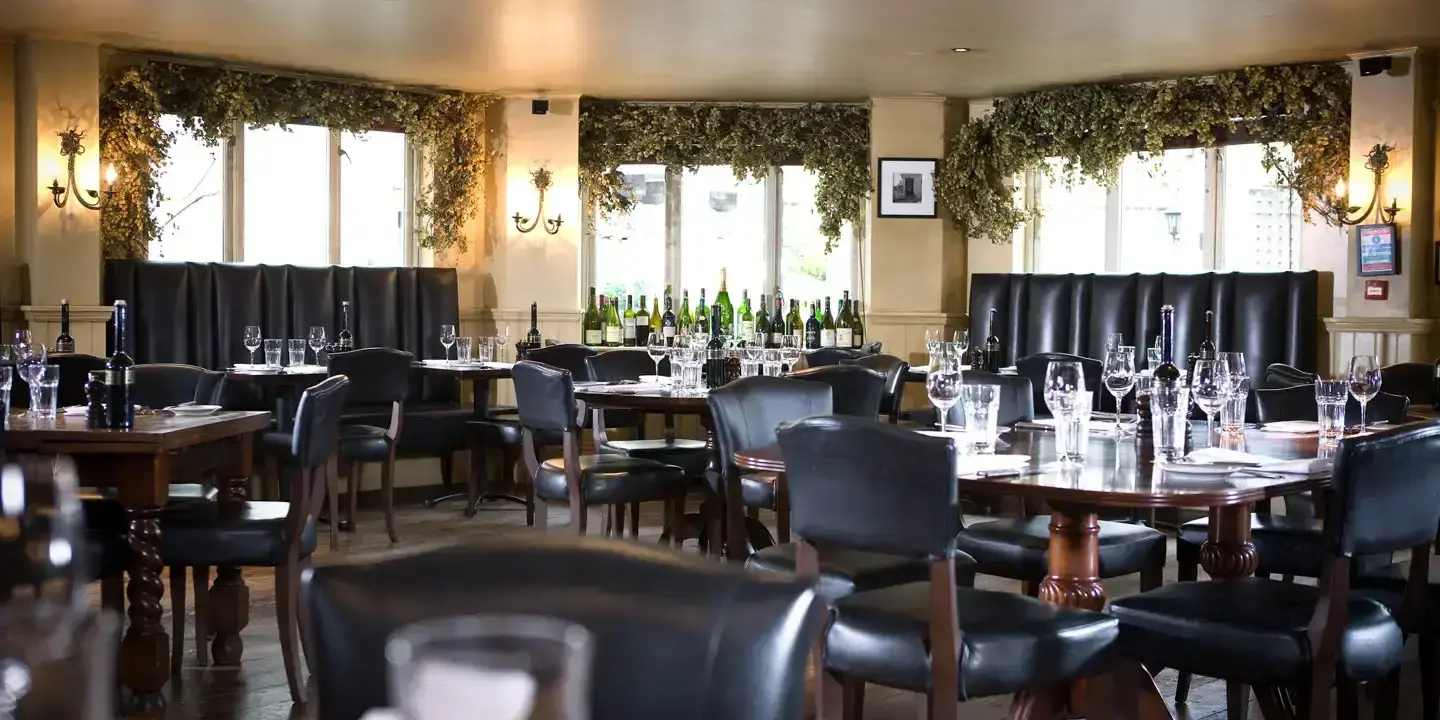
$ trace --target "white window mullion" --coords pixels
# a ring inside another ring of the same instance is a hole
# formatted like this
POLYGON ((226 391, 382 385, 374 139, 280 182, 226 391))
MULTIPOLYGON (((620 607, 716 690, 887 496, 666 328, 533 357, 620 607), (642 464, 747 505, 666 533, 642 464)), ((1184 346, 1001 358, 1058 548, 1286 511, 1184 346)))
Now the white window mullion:
POLYGON ((766 236, 764 264, 764 284, 760 290, 761 294, 768 294, 779 285, 779 268, 783 241, 781 215, 782 211, 783 169, 773 166, 765 181, 765 202, 766 236))
POLYGON ((671 286, 675 304, 675 312, 678 312, 684 289, 681 284, 682 231, 681 226, 682 218, 681 207, 682 175, 679 169, 667 167, 665 196, 666 200, 666 228, 665 249, 666 253, 665 282, 671 286))
POLYGON ((415 219, 415 210, 417 198, 420 157, 419 149, 407 134, 405 138, 405 175, 403 183, 403 194, 405 201, 401 222, 403 263, 407 268, 418 265, 418 246, 415 219))
POLYGON ((1121 256, 1121 227, 1123 186, 1119 181, 1106 189, 1105 255, 1105 272, 1118 272, 1122 271, 1121 256))
POLYGON ((1213 271, 1223 266, 1223 248, 1221 235, 1220 208, 1221 184, 1219 150, 1214 148, 1206 149, 1205 198, 1205 208, 1202 241, 1202 257, 1205 271, 1213 271))
MULTIPOLYGON (((1043 218, 1036 217, 1024 225, 1023 236, 1024 252, 1025 256, 1023 266, 1024 272, 1035 272, 1037 266, 1036 259, 1040 250, 1039 244, 1042 240, 1042 228, 1043 218)), ((1022 179, 1023 185, 1023 207, 1030 212, 1034 212, 1041 202, 1040 191, 1040 173, 1032 170, 1025 173, 1022 179)))
POLYGON ((224 255, 228 262, 244 262, 245 258, 244 245, 244 170, 245 130, 243 122, 236 122, 232 130, 233 141, 227 144, 225 179, 224 187, 225 239, 226 244, 224 255))
POLYGON ((341 195, 340 190, 342 161, 339 132, 332 129, 329 134, 328 170, 329 182, 329 221, 327 225, 328 231, 328 255, 330 264, 337 265, 341 263, 341 229, 340 225, 341 209, 341 195))

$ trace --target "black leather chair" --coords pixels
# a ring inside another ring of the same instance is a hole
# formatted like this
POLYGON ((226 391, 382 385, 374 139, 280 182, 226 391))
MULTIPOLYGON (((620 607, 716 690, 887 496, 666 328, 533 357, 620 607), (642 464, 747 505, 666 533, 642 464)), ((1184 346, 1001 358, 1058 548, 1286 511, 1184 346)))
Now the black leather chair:
MULTIPOLYGON (((677 467, 646 459, 615 455, 580 455, 578 410, 571 375, 568 371, 531 361, 523 361, 513 365, 512 374, 521 425, 524 431, 524 458, 531 481, 535 523, 543 531, 548 525, 547 502, 556 501, 569 502, 572 527, 581 535, 586 533, 589 505, 619 505, 662 500, 666 502, 666 526, 678 529, 683 519, 683 503, 687 487, 684 471, 677 467), (543 460, 538 455, 535 434, 544 432, 562 433, 562 457, 543 460)), ((671 539, 677 546, 681 534, 672 532, 671 539)))
POLYGON ((557 617, 584 626, 594 638, 588 716, 594 720, 631 720, 637 718, 678 718, 790 720, 803 714, 807 654, 825 623, 813 591, 796 581, 756 577, 703 559, 681 556, 664 549, 553 535, 534 536, 494 538, 374 564, 320 566, 306 574, 302 596, 313 624, 318 720, 357 720, 370 709, 394 705, 387 693, 386 642, 394 631, 416 622, 460 615, 516 613, 557 617))
POLYGON ((1435 381, 1435 366, 1429 363, 1411 362, 1404 362, 1382 367, 1382 389, 1387 392, 1406 397, 1411 405, 1436 406, 1435 381))
POLYGON ((838 365, 847 360, 857 360, 873 353, 863 350, 858 350, 847 348, 821 348, 804 352, 804 367, 812 368, 838 365))
MULTIPOLYGON (((596 350, 585 345, 569 343, 561 343, 530 351, 526 359, 532 362, 542 363, 566 370, 570 372, 574 382, 586 382, 599 379, 592 376, 588 359, 598 354, 596 350)), ((615 428, 637 428, 637 432, 643 431, 643 413, 629 411, 611 411, 605 414, 608 427, 615 428)), ((582 419, 582 427, 589 427, 593 418, 587 417, 582 419)), ((653 361, 650 365, 653 373, 653 361)), ((651 374, 647 372, 639 374, 651 374)))
POLYGON ((1096 409, 1105 411, 1114 412, 1114 398, 1103 389, 1102 366, 1101 361, 1067 353, 1053 352, 1044 352, 1020 358, 1015 364, 1017 375, 1028 379, 1032 387, 1032 403, 1035 413, 1045 417, 1050 415, 1048 407, 1044 400, 1044 387, 1047 370, 1051 362, 1062 361, 1080 362, 1084 375, 1086 389, 1094 393, 1096 409))
POLYGON ((906 375, 909 369, 909 363, 897 357, 883 354, 873 354, 842 362, 854 364, 880 373, 886 377, 881 399, 881 412, 887 416, 892 424, 898 423, 901 409, 906 375))
MULTIPOLYGON (((1274 389, 1255 390, 1259 419, 1261 423, 1301 420, 1316 421, 1318 417, 1318 407, 1315 397, 1315 385, 1307 384, 1274 389)), ((1381 422, 1396 424, 1404 423, 1409 413, 1409 399, 1402 395, 1397 395, 1381 391, 1368 403, 1366 422, 1370 424, 1381 422)), ((1346 426, 1359 426, 1361 404, 1352 396, 1347 395, 1345 419, 1346 426)))
POLYGON ((799 537, 798 575, 818 579, 818 568, 834 547, 904 556, 922 561, 929 569, 927 580, 849 594, 834 601, 831 624, 815 661, 824 673, 817 683, 821 717, 833 717, 834 709, 823 706, 826 697, 843 696, 846 718, 860 711, 866 682, 927 694, 932 718, 955 719, 960 701, 1033 689, 1051 688, 1109 670, 1116 633, 1115 619, 1097 612, 1064 608, 1018 594, 961 587, 957 581, 955 537, 960 533, 956 447, 951 439, 925 436, 866 419, 833 416, 807 418, 779 429, 778 438, 787 462, 795 532, 799 537))
POLYGON ((1312 385, 1318 376, 1312 372, 1308 372, 1284 363, 1272 363, 1265 368, 1265 383, 1262 389, 1276 389, 1287 388, 1302 385, 1312 385))
MULTIPOLYGON (((172 672, 178 672, 183 655, 186 589, 184 568, 193 568, 196 588, 195 634, 199 664, 206 665, 207 614, 210 566, 274 567, 276 608, 282 655, 292 701, 305 703, 305 684, 299 673, 299 660, 296 654, 297 637, 311 624, 299 601, 300 572, 308 568, 317 543, 316 517, 327 488, 334 507, 333 459, 340 432, 343 410, 351 384, 345 376, 333 376, 305 390, 299 401, 292 430, 290 455, 300 469, 288 502, 248 502, 237 512, 220 513, 218 504, 189 503, 168 508, 162 515, 161 561, 170 568, 173 627, 172 672)), ((304 650, 307 661, 315 660, 314 649, 306 641, 304 650)))
MULTIPOLYGON (((47 362, 59 367, 60 373, 59 384, 57 388, 57 407, 62 408, 70 406, 88 404, 85 388, 89 380, 89 373, 93 371, 103 371, 107 363, 107 359, 85 354, 55 354, 49 356, 47 362)), ((12 379, 12 387, 25 384, 15 375, 12 379)), ((28 388, 23 391, 28 393, 28 388)))
MULTIPOLYGON (((726 534, 741 530, 740 508, 731 506, 736 499, 743 508, 775 510, 779 543, 790 543, 788 494, 778 486, 779 477, 776 473, 743 471, 734 462, 734 452, 771 446, 776 443, 776 429, 780 424, 815 415, 829 415, 832 411, 832 391, 827 385, 777 377, 755 376, 740 379, 709 392, 708 401, 720 463, 720 472, 712 490, 724 502, 730 525, 726 534)), ((713 507, 708 522, 707 536, 712 554, 719 552, 721 532, 718 513, 713 507)), ((774 543, 763 525, 753 522, 744 534, 759 537, 750 541, 762 549, 774 543)), ((787 569, 768 565, 761 569, 787 569)), ((793 554, 789 570, 793 571, 793 554)))
MULTIPOLYGON (((1251 578, 1175 583, 1157 590, 1112 600, 1109 611, 1120 621, 1119 647, 1124 656, 1151 667, 1169 667, 1255 687, 1257 695, 1274 703, 1281 689, 1289 692, 1303 718, 1330 718, 1331 684, 1340 684, 1340 697, 1359 702, 1355 684, 1376 681, 1396 683, 1404 649, 1404 632, 1386 606, 1349 589, 1354 558, 1411 551, 1425 558, 1440 523, 1440 476, 1431 470, 1440 460, 1440 424, 1404 426, 1370 435, 1341 439, 1336 456, 1323 535, 1324 566, 1318 586, 1251 578)), ((1396 707, 1377 707, 1375 717, 1396 717, 1396 707)), ((1232 698, 1248 704, 1247 692, 1231 692, 1232 698)), ((1358 708, 1341 708, 1340 716, 1356 717, 1358 708)), ((1393 686, 1380 699, 1390 701, 1399 690, 1393 686)))
POLYGON ((135 404, 147 408, 159 409, 193 401, 198 387, 208 371, 203 367, 173 363, 147 363, 134 366, 134 384, 132 395, 135 404))
POLYGON ((876 371, 856 365, 841 365, 837 364, 803 369, 792 372, 787 376, 792 379, 825 384, 832 389, 832 407, 835 414, 874 419, 880 415, 887 377, 876 371))
MULTIPOLYGON (((1012 426, 1017 423, 1035 420, 1034 398, 1030 379, 1022 376, 973 370, 962 373, 963 384, 994 385, 1000 387, 1000 399, 997 414, 997 426, 1012 426)), ((913 420, 932 427, 937 427, 938 413, 932 407, 927 414, 921 411, 912 411, 908 414, 913 420)), ((947 412, 946 423, 951 426, 963 426, 963 407, 958 403, 947 412)))
POLYGON ((1352 588, 1364 595, 1380 602, 1392 611, 1407 635, 1418 635, 1421 699, 1421 717, 1426 720, 1440 717, 1440 668, 1440 559, 1435 556, 1432 550, 1429 558, 1413 556, 1409 561, 1372 572, 1358 574, 1352 582, 1352 588), (1422 602, 1420 591, 1423 587, 1426 591, 1422 602))
MULTIPOLYGON (((339 459, 347 484, 349 529, 354 530, 357 499, 365 463, 381 463, 381 490, 387 529, 391 542, 399 542, 394 519, 394 469, 398 447, 403 443, 402 431, 406 419, 405 402, 409 392, 408 377, 413 357, 410 353, 382 348, 367 348, 328 355, 328 371, 331 376, 343 375, 351 378, 352 386, 346 405, 347 414, 377 405, 390 407, 389 423, 384 427, 353 422, 347 417, 340 430, 339 459)), ((338 507, 331 510, 338 515, 338 507)))

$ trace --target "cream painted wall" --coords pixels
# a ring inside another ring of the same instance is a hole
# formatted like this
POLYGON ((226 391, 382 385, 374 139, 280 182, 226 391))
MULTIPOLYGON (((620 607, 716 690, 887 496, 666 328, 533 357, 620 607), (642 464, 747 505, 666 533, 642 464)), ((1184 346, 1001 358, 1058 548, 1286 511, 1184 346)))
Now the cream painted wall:
POLYGON ((22 301, 22 272, 18 251, 18 238, 16 224, 16 181, 20 173, 16 165, 16 133, 15 81, 16 43, 12 40, 0 39, 0 330, 6 331, 3 337, 7 337, 18 320, 17 308, 22 301))

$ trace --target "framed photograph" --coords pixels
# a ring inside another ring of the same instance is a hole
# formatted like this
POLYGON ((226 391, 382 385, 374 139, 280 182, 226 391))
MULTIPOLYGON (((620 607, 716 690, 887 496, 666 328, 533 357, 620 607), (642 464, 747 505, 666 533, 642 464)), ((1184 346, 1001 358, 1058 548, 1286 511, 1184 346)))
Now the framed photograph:
POLYGON ((934 181, 934 174, 938 163, 938 159, 914 158, 879 158, 877 191, 879 196, 878 218, 938 218, 934 181))
POLYGON ((1401 260, 1399 252, 1399 240, 1396 226, 1392 224, 1371 224, 1356 226, 1357 245, 1357 275, 1363 277, 1397 275, 1401 273, 1401 260))

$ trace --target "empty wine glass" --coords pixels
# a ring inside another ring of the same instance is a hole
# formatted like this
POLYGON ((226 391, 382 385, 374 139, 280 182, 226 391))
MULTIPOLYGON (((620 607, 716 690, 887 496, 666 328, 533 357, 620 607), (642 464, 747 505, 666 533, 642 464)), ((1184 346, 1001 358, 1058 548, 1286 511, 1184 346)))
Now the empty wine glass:
POLYGON ((932 356, 931 366, 926 376, 926 387, 928 397, 937 410, 940 431, 945 432, 947 428, 946 419, 949 411, 959 399, 962 385, 960 359, 956 354, 943 353, 932 356))
POLYGON ((1358 355, 1353 357, 1350 364, 1349 387, 1350 394, 1360 403, 1361 411, 1361 432, 1367 428, 1367 404, 1379 393, 1382 382, 1382 376, 1380 366, 1376 358, 1370 355, 1358 355))
POLYGON ((960 330, 953 333, 953 342, 960 352, 960 358, 963 366, 970 346, 968 330, 960 330))
POLYGON ((308 345, 314 353, 317 365, 320 364, 319 353, 326 343, 326 331, 324 326, 311 326, 308 331, 308 345))
POLYGON ((1080 395, 1085 391, 1085 382, 1083 368, 1078 361, 1051 361, 1047 367, 1043 390, 1043 398, 1052 415, 1057 418, 1071 414, 1076 410, 1080 395))
POLYGON ((441 326, 440 335, 440 341, 445 351, 445 361, 449 362, 449 349, 454 344, 456 337, 456 330, 454 325, 446 324, 441 326))
POLYGON ((1106 352, 1123 346, 1123 334, 1118 332, 1114 333, 1107 333, 1105 343, 1106 352))
POLYGON ((659 365, 660 361, 664 358, 668 349, 663 335, 656 333, 652 333, 647 340, 647 352, 652 361, 655 365, 656 370, 655 375, 660 376, 659 365))
POLYGON ((260 348, 263 338, 260 326, 254 325, 245 326, 243 338, 243 344, 250 353, 250 364, 254 365, 256 351, 260 348))
POLYGON ((1116 411, 1114 432, 1117 438, 1123 435, 1120 419, 1123 400, 1136 385, 1135 350, 1133 346, 1116 345, 1106 353, 1102 374, 1102 379, 1107 391, 1116 399, 1116 411))
POLYGON ((782 337, 782 343, 780 355, 783 363, 787 372, 793 372, 803 353, 803 349, 802 337, 798 335, 787 335, 782 337))
POLYGON ((1231 390, 1226 367, 1217 360, 1197 360, 1191 374, 1190 382, 1191 398, 1206 416, 1207 424, 1207 444, 1213 436, 1215 414, 1220 409, 1231 390))
POLYGON ((936 329, 927 329, 925 335, 925 341, 928 354, 934 357, 938 353, 945 340, 944 328, 938 328, 936 329))
POLYGON ((504 351, 508 346, 510 338, 510 329, 508 325, 497 325, 495 338, 496 344, 495 356, 494 360, 498 362, 504 361, 504 351))

